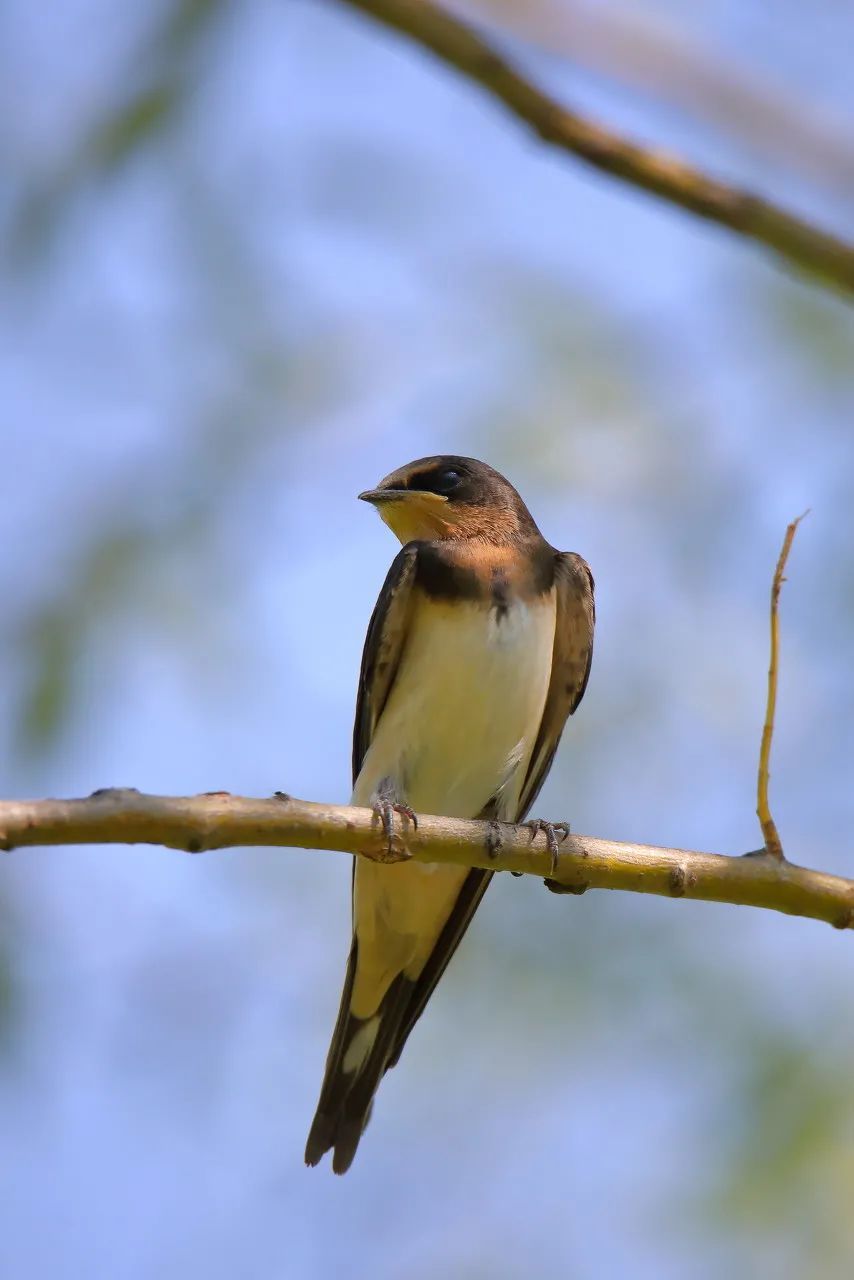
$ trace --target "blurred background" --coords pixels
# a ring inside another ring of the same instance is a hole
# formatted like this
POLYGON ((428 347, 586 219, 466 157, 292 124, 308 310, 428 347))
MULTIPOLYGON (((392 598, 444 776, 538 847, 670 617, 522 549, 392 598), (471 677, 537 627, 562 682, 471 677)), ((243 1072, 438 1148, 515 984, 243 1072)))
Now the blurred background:
MULTIPOLYGON (((787 521, 806 508, 782 601, 783 655, 771 801, 790 858, 852 875, 854 324, 850 307, 751 246, 547 150, 475 88, 341 3, 69 0, 49 11, 10 0, 0 10, 2 502, 2 791, 8 795, 79 795, 109 784, 177 794, 213 789, 346 801, 356 675, 366 623, 396 544, 355 494, 404 461, 444 450, 485 457, 517 484, 550 541, 587 557, 598 582, 599 629, 591 684, 537 808, 585 833, 738 854, 757 845, 754 774, 764 704, 769 580, 787 521)), ((191 858, 160 849, 111 847, 21 851, 0 866, 0 1271, 7 1277, 434 1277, 849 1277, 854 1265, 854 954, 851 939, 819 924, 752 910, 603 893, 556 899, 535 879, 498 878, 398 1068, 387 1077, 353 1170, 344 1180, 301 1164, 349 947, 349 864, 344 855, 244 849, 191 858)), ((597 119, 754 187, 845 235, 854 216, 854 14, 833 0, 802 4, 470 0, 464 10, 536 81, 597 119)))

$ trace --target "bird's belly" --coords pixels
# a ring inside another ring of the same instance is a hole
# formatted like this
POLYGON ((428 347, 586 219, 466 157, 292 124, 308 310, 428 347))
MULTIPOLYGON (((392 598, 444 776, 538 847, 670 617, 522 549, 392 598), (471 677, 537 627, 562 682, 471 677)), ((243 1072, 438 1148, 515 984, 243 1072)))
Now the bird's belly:
POLYGON ((553 601, 549 597, 533 604, 515 602, 501 612, 473 603, 446 604, 423 599, 411 625, 409 642, 354 790, 354 802, 368 804, 383 781, 388 779, 400 797, 420 812, 474 818, 497 796, 499 816, 513 814, 540 724, 551 670, 555 618, 553 601))
MULTIPOLYGON (((530 605, 512 604, 502 616, 474 604, 439 605, 424 600, 413 623, 401 666, 354 788, 353 804, 371 805, 383 783, 420 813, 472 818, 480 814, 491 799, 497 798, 496 817, 514 819, 519 796, 542 717, 551 670, 555 617, 552 600, 530 605)), ((395 974, 402 972, 414 979, 421 971, 469 873, 464 867, 413 862, 382 865, 358 858, 354 886, 354 914, 360 954, 350 1004, 358 1017, 373 1015, 395 974)))

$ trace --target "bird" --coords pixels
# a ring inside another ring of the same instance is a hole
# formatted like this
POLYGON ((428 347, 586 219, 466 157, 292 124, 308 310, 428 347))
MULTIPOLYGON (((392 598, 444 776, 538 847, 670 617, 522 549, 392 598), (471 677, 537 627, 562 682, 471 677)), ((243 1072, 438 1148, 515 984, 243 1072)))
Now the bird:
MULTIPOLYGON (((595 615, 593 577, 579 554, 559 552, 545 540, 515 487, 488 464, 470 457, 443 455, 419 459, 394 471, 358 497, 373 506, 401 543, 369 621, 361 665, 353 737, 353 804, 372 808, 391 852, 395 824, 417 823, 417 813, 490 821, 523 823, 550 770, 567 718, 580 704, 590 673, 595 615)), ((470 923, 494 872, 411 860, 381 861, 355 856, 352 883, 352 938, 342 996, 316 1112, 306 1144, 305 1163, 314 1167, 330 1149, 334 1173, 345 1173, 352 1163, 383 1074, 397 1063, 407 1040, 470 923)), ((543 828, 552 854, 567 825, 530 821, 531 838, 543 828)))

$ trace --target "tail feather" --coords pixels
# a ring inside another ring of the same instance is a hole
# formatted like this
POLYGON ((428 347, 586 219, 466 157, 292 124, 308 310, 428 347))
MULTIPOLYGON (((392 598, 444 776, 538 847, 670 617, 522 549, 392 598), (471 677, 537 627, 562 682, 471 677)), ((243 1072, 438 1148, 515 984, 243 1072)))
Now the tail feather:
POLYGON ((316 1114, 306 1143, 305 1162, 316 1166, 328 1150, 333 1149, 333 1169, 337 1174, 348 1170, 370 1116, 373 1098, 384 1073, 397 1063, 407 1039, 466 930, 493 873, 475 869, 469 873, 453 909, 420 976, 412 981, 400 973, 391 984, 376 1013, 366 1019, 357 1018, 349 1011, 358 957, 357 938, 353 939, 339 1011, 327 1059, 324 1078, 316 1114))
POLYGON ((370 1116, 374 1095, 386 1069, 410 1000, 414 984, 401 974, 394 980, 375 1014, 369 1019, 356 1018, 349 1009, 357 958, 357 944, 355 938, 351 950, 341 1005, 327 1060, 326 1070, 316 1113, 309 1133, 305 1153, 305 1164, 316 1166, 328 1150, 333 1149, 333 1171, 340 1174, 349 1168, 370 1116))
POLYGON ((398 1062, 409 1035, 422 1013, 434 990, 458 947, 491 880, 493 872, 484 870, 471 870, 465 881, 452 911, 423 970, 413 985, 412 992, 399 1027, 386 1069, 394 1067, 398 1062))

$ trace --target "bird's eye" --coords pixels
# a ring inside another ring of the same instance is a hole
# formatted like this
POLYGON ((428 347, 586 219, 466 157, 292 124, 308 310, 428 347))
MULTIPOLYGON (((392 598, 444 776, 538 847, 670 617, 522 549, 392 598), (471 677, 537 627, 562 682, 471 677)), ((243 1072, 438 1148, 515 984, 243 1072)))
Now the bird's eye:
POLYGON ((452 468, 448 468, 439 472, 432 487, 434 491, 440 494, 447 494, 453 491, 459 484, 462 478, 460 472, 452 468))

